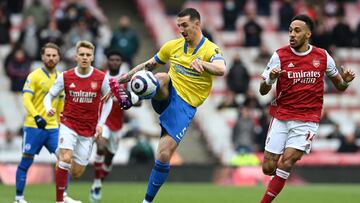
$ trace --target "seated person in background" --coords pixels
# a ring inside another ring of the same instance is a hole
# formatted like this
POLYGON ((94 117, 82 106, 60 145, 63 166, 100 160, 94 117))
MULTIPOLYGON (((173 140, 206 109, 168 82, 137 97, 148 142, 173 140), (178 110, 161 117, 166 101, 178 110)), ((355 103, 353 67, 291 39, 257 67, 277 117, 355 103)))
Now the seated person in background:
POLYGON ((356 139, 360 139, 360 123, 359 121, 356 125, 354 133, 354 135, 356 139))
POLYGON ((335 124, 335 127, 333 132, 329 134, 326 138, 329 139, 335 139, 333 138, 337 139, 340 139, 345 136, 341 131, 340 129, 340 125, 339 124, 335 124))
POLYGON ((340 139, 341 143, 337 151, 337 152, 342 153, 354 153, 358 151, 359 151, 359 147, 356 145, 355 138, 355 137, 352 133, 351 135, 343 136, 340 139))
POLYGON ((154 162, 155 161, 154 152, 154 151, 147 136, 142 134, 140 133, 142 132, 137 132, 136 136, 137 140, 137 143, 132 147, 130 151, 129 164, 150 164, 154 162))
POLYGON ((324 125, 336 125, 334 121, 330 118, 327 110, 325 109, 324 108, 322 115, 322 116, 320 120, 320 124, 322 125, 326 124, 324 125))

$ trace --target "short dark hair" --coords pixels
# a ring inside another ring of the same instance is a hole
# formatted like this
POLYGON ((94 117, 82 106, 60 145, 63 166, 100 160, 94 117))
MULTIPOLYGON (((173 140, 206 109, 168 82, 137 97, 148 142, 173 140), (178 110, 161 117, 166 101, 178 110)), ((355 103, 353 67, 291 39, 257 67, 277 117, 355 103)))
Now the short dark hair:
POLYGON ((109 59, 111 56, 116 55, 120 57, 121 59, 122 57, 122 55, 119 51, 115 50, 110 50, 105 53, 107 58, 109 59))
POLYGON ((42 56, 45 52, 46 47, 47 48, 51 48, 57 50, 57 51, 60 56, 60 50, 59 46, 54 43, 50 42, 48 43, 47 43, 41 48, 40 53, 42 56))
POLYGON ((296 21, 294 20, 299 20, 305 22, 305 23, 310 30, 312 32, 314 29, 314 23, 313 21, 309 16, 305 15, 301 14, 303 15, 298 15, 292 18, 291 22, 296 21))
POLYGON ((186 8, 184 9, 178 13, 177 17, 181 17, 190 16, 190 20, 192 21, 195 20, 199 20, 200 22, 201 17, 200 19, 200 15, 199 13, 196 9, 192 8, 186 8))

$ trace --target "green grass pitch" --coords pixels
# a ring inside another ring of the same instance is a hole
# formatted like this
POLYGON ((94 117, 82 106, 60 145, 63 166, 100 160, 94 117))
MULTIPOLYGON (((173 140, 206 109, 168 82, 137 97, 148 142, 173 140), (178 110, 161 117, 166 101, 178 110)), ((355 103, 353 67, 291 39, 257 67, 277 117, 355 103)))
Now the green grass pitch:
MULTIPOLYGON (((218 186, 210 184, 169 183, 165 183, 155 200, 156 203, 258 203, 265 189, 263 186, 251 187, 218 186)), ((309 184, 311 185, 293 186, 286 186, 284 190, 273 203, 356 203, 360 202, 360 185, 352 184, 353 185, 335 184, 330 185, 318 184, 309 184)), ((146 189, 146 183, 108 183, 104 183, 102 203, 141 203, 146 189)), ((55 185, 31 185, 26 188, 25 197, 29 203, 44 203, 55 202, 55 185)), ((88 202, 90 183, 82 183, 74 182, 70 185, 69 192, 70 196, 83 201, 84 203, 88 202)), ((12 203, 15 191, 15 186, 8 186, 0 185, 0 203, 12 203)))

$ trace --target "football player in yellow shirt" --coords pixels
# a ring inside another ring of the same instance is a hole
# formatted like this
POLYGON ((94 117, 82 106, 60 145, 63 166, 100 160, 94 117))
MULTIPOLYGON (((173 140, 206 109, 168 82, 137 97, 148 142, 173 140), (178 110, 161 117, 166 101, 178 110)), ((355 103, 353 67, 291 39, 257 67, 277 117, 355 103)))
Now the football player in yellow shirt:
MULTIPOLYGON (((16 194, 14 203, 26 203, 23 193, 25 188, 27 171, 33 163, 34 155, 39 153, 44 145, 50 153, 55 153, 58 145, 58 133, 60 114, 63 109, 63 94, 56 99, 54 101, 53 105, 57 107, 57 116, 49 117, 46 114, 45 108, 43 105, 43 99, 59 74, 56 67, 60 59, 60 49, 55 43, 46 43, 41 50, 41 58, 44 66, 35 70, 29 74, 23 88, 23 104, 27 112, 27 113, 24 123, 24 130, 22 151, 23 155, 16 172, 16 194)), ((77 202, 79 201, 74 201, 69 197, 70 202, 77 202)))
MULTIPOLYGON (((129 81, 136 72, 142 70, 152 70, 159 64, 164 64, 170 60, 170 68, 168 73, 158 73, 154 76, 158 79, 157 90, 155 95, 152 99, 153 108, 160 116, 160 123, 162 131, 156 154, 156 158, 155 165, 151 172, 145 197, 142 203, 147 203, 152 202, 162 184, 166 181, 170 168, 169 161, 186 132, 195 114, 197 107, 201 105, 208 96, 211 90, 213 77, 224 75, 226 66, 225 61, 218 46, 204 37, 201 31, 201 24, 200 15, 197 10, 190 8, 186 8, 177 15, 177 25, 182 36, 182 38, 171 40, 165 43, 157 54, 147 61, 135 67, 129 72, 120 77, 119 82, 122 83, 129 81)), ((118 97, 119 93, 114 87, 118 84, 110 82, 111 88, 114 95, 118 97)), ((131 97, 129 93, 124 94, 124 90, 120 90, 121 97, 131 97)), ((132 101, 130 98, 126 101, 132 101)), ((124 103, 120 102, 121 106, 124 103)))

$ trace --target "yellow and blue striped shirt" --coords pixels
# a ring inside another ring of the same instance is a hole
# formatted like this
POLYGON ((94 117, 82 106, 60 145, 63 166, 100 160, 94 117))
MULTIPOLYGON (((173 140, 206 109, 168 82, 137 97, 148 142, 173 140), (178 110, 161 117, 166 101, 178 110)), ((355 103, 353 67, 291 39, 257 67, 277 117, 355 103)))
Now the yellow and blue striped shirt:
POLYGON ((158 53, 154 57, 157 63, 164 64, 170 60, 170 64, 169 75, 172 81, 172 83, 179 96, 189 104, 194 107, 198 107, 203 103, 210 93, 212 85, 213 76, 206 71, 201 74, 192 69, 189 65, 197 58, 207 62, 211 62, 215 60, 224 60, 221 51, 218 46, 204 37, 203 37, 198 45, 194 48, 190 48, 183 38, 176 39, 169 41, 163 45, 158 53))
POLYGON ((24 85, 23 92, 23 104, 28 113, 25 119, 24 126, 29 127, 37 128, 34 118, 34 116, 39 115, 45 119, 47 123, 46 129, 53 129, 59 127, 60 117, 60 113, 62 112, 64 103, 63 98, 63 94, 60 94, 53 102, 53 107, 56 107, 56 116, 51 117, 47 117, 45 108, 43 102, 45 96, 55 81, 55 80, 60 73, 56 71, 50 74, 45 68, 38 68, 28 75, 27 79, 24 85))

